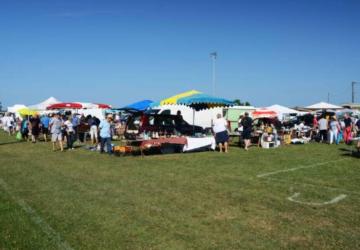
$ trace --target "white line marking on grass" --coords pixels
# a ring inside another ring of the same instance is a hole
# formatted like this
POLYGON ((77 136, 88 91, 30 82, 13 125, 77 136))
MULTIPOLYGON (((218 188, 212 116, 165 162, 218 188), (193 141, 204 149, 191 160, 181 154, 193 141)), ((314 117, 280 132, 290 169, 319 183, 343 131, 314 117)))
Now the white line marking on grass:
POLYGON ((50 237, 53 241, 57 243, 58 247, 61 249, 69 250, 73 250, 73 249, 66 241, 62 239, 59 233, 58 233, 48 224, 37 214, 35 210, 30 207, 24 200, 18 198, 12 193, 7 184, 4 180, 0 178, 0 185, 17 204, 28 214, 31 220, 41 228, 44 233, 50 237))
POLYGON ((301 204, 313 206, 321 206, 333 204, 337 203, 342 200, 346 198, 348 196, 344 194, 342 194, 336 197, 329 201, 323 202, 304 202, 296 200, 294 199, 296 198, 301 195, 299 194, 301 193, 295 193, 295 194, 287 198, 290 201, 301 204))
POLYGON ((326 162, 318 163, 306 166, 301 166, 293 168, 280 170, 266 173, 260 174, 256 176, 259 178, 261 178, 272 175, 275 175, 279 173, 289 172, 299 170, 299 169, 303 169, 312 168, 324 165, 331 163, 332 163, 345 160, 346 159, 341 159, 337 160, 329 161, 326 162))
POLYGON ((322 188, 330 190, 332 190, 349 193, 349 194, 353 194, 359 196, 360 196, 360 192, 352 191, 346 189, 333 187, 326 186, 313 184, 309 183, 304 183, 294 182, 284 181, 286 180, 271 177, 267 177, 266 180, 273 181, 272 183, 280 183, 292 185, 305 186, 309 186, 317 189, 322 188))

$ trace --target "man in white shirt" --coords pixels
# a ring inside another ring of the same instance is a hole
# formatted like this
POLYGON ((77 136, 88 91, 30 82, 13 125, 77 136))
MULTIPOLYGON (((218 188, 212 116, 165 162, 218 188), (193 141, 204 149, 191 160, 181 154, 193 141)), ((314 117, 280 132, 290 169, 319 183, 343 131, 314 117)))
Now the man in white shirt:
POLYGON ((213 131, 215 134, 216 143, 218 144, 220 153, 224 152, 223 151, 223 145, 225 153, 228 153, 228 142, 229 138, 228 133, 228 128, 227 121, 220 115, 222 114, 218 114, 217 117, 217 118, 214 122, 213 127, 213 131))
POLYGON ((7 113, 3 119, 3 122, 4 130, 9 133, 10 136, 13 133, 14 129, 14 119, 11 115, 10 113, 7 113))
POLYGON ((323 116, 322 117, 318 122, 318 126, 319 126, 321 142, 325 142, 327 141, 328 127, 328 123, 327 119, 323 116))

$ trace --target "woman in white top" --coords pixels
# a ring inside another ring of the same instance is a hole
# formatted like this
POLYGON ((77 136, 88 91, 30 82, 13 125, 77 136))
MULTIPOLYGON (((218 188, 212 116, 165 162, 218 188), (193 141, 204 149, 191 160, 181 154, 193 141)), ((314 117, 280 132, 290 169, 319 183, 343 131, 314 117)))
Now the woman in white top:
POLYGON ((217 118, 214 122, 213 127, 213 131, 215 134, 216 143, 218 144, 220 153, 222 153, 224 148, 225 153, 228 153, 228 142, 229 138, 228 133, 228 127, 227 122, 221 115, 220 113, 219 115, 218 113, 217 118))
POLYGON ((73 125, 71 121, 71 116, 68 116, 64 124, 66 130, 67 148, 68 150, 72 149, 71 150, 75 149, 73 148, 74 138, 74 130, 73 125))
POLYGON ((338 138, 338 131, 341 129, 340 126, 339 122, 336 119, 336 117, 331 117, 330 123, 329 126, 329 144, 332 144, 333 142, 337 144, 339 143, 338 138))

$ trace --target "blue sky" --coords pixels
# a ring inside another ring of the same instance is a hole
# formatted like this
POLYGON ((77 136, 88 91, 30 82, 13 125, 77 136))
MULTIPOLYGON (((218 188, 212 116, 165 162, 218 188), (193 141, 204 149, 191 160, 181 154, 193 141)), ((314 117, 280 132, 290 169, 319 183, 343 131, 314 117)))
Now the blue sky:
MULTIPOLYGON (((211 67, 210 52, 218 51, 216 76, 216 95, 230 99, 247 100, 258 106, 266 106, 276 103, 290 106, 306 105, 326 99, 329 92, 331 102, 339 103, 351 101, 351 80, 360 81, 360 1, 305 1, 241 1, 212 0, 202 1, 99 1, 18 1, 1 0, 0 6, 0 100, 5 106, 17 103, 35 104, 50 96, 66 101, 80 101, 110 103, 115 106, 120 106, 143 99, 158 100, 183 91, 195 89, 211 94, 211 67)), ((360 102, 360 83, 357 87, 357 101, 360 102)))

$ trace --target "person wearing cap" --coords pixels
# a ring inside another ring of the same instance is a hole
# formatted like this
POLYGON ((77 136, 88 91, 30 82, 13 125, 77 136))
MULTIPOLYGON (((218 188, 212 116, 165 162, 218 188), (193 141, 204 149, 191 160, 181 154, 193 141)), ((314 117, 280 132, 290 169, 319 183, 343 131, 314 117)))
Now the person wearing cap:
POLYGON ((99 125, 100 133, 100 153, 103 153, 105 144, 106 144, 107 152, 109 154, 113 153, 112 152, 111 141, 111 123, 113 118, 111 114, 108 114, 106 118, 107 119, 102 120, 99 125))

